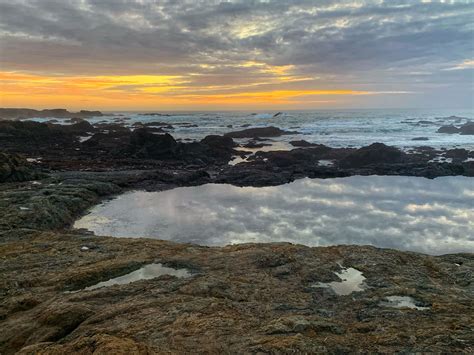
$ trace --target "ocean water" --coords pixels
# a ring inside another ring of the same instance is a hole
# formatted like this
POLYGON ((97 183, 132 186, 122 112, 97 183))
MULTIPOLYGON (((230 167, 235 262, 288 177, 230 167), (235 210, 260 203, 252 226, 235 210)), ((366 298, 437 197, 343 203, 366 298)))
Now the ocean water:
POLYGON ((75 222, 74 227, 88 229, 98 235, 109 235, 117 237, 145 237, 216 246, 254 242, 289 242, 311 246, 319 246, 343 244, 360 244, 437 254, 460 252, 474 252, 474 179, 460 176, 436 178, 432 180, 418 177, 390 176, 355 176, 346 178, 324 179, 302 179, 285 185, 266 187, 238 187, 225 184, 208 184, 200 186, 178 188, 161 192, 138 191, 126 193, 92 208, 87 215, 75 222))
MULTIPOLYGON (((278 142, 273 149, 288 149, 292 147, 286 143, 292 140, 304 139, 310 142, 323 144, 333 147, 358 147, 379 142, 404 148, 420 146, 429 146, 437 148, 449 148, 458 147, 474 150, 474 135, 446 134, 436 133, 440 126, 452 124, 459 125, 474 120, 474 110, 428 110, 414 109, 381 110, 331 110, 303 111, 284 111, 275 116, 276 112, 164 112, 156 111, 162 115, 151 116, 136 112, 116 112, 104 117, 97 117, 89 119, 90 123, 107 122, 116 122, 120 119, 124 119, 124 124, 132 126, 136 122, 144 123, 158 121, 172 124, 175 128, 168 131, 176 138, 183 140, 198 140, 210 134, 222 134, 236 130, 245 129, 241 126, 258 127, 274 125, 285 130, 297 131, 298 134, 272 138, 272 142, 278 142), (425 136, 428 140, 418 141, 412 139, 425 136)), ((46 119, 36 119, 41 122, 46 119)))

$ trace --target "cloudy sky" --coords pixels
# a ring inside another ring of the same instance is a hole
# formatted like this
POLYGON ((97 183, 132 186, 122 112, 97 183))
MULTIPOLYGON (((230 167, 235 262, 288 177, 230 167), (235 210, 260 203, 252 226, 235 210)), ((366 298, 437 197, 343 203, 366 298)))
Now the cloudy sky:
POLYGON ((13 107, 88 109, 173 110, 244 109, 376 108, 398 107, 443 108, 472 108, 474 91, 474 1, 369 1, 296 0, 292 1, 234 1, 70 0, 0 0, 0 77, 1 83, 0 106, 13 107))

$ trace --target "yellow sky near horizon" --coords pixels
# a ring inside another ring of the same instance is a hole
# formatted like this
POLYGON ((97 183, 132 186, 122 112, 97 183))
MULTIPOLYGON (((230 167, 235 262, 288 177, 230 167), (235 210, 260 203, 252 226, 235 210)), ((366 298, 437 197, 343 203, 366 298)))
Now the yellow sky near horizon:
POLYGON ((271 74, 263 82, 243 85, 197 85, 192 82, 197 74, 171 75, 117 75, 77 76, 50 75, 19 72, 0 72, 0 106, 7 107, 52 108, 57 107, 74 110, 83 109, 116 110, 144 110, 161 109, 166 110, 220 108, 276 108, 284 107, 304 108, 308 105, 315 107, 338 102, 338 97, 382 94, 379 92, 363 91, 340 88, 334 89, 282 89, 278 84, 290 82, 304 81, 309 79, 289 74, 290 67, 271 67, 265 64, 250 62, 241 66, 257 68, 261 72, 271 74), (268 89, 268 84, 277 84, 274 89, 268 89))

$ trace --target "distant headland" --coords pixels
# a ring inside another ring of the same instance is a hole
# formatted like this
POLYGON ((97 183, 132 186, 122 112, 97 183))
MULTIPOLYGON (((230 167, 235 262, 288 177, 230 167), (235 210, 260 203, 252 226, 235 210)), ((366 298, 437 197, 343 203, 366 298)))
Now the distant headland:
POLYGON ((69 112, 68 110, 60 108, 58 109, 47 109, 39 110, 24 108, 0 108, 0 119, 8 120, 12 120, 34 118, 76 118, 85 118, 97 116, 103 116, 103 113, 99 111, 92 111, 82 110, 78 112, 69 112))

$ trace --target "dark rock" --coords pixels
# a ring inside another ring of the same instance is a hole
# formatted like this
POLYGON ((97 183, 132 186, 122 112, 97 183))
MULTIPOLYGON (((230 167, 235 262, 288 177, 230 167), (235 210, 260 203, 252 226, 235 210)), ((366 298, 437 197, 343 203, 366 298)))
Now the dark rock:
POLYGON ((388 146, 382 143, 375 143, 367 147, 363 147, 350 154, 339 162, 342 167, 348 167, 355 168, 369 165, 382 164, 388 164, 399 163, 403 162, 406 154, 401 151, 397 148, 388 146))
POLYGON ((298 147, 305 147, 318 146, 318 144, 311 143, 304 140, 300 140, 296 141, 292 141, 288 142, 293 146, 298 147))
POLYGON ((461 130, 453 125, 447 125, 440 127, 437 131, 437 133, 453 134, 461 132, 459 131, 461 130))
POLYGON ((236 145, 232 138, 226 136, 212 135, 208 135, 203 140, 202 138, 201 143, 213 148, 229 150, 232 150, 236 145))
POLYGON ((259 142, 255 140, 252 140, 247 143, 243 145, 243 147, 248 148, 261 148, 265 146, 271 146, 271 144, 267 143, 259 142))
POLYGON ((455 161, 461 161, 466 160, 469 156, 469 151, 465 150, 467 149, 458 148, 454 148, 456 149, 451 149, 446 151, 443 155, 447 158, 452 158, 454 162, 455 161))
POLYGON ((0 183, 9 182, 18 182, 25 181, 33 179, 37 177, 37 175, 32 167, 28 164, 26 160, 17 155, 14 155, 0 152, 0 183))
POLYGON ((130 146, 127 151, 137 157, 152 159, 168 158, 174 157, 177 151, 179 145, 171 135, 167 133, 158 135, 154 134, 145 128, 139 128, 132 132, 130 139, 130 146))
POLYGON ((411 139, 413 140, 411 141, 427 141, 430 139, 426 137, 416 137, 411 139))
POLYGON ((276 137, 284 135, 296 134, 299 132, 287 131, 282 130, 279 128, 270 126, 268 127, 250 128, 248 129, 226 133, 225 136, 236 138, 246 138, 267 137, 276 137))
POLYGON ((51 109, 39 110, 20 108, 0 108, 0 117, 6 119, 10 119, 14 120, 17 119, 40 118, 46 118, 50 117, 61 118, 72 118, 76 117, 80 118, 84 118, 104 115, 99 111, 90 111, 82 110, 77 113, 70 112, 65 109, 51 109))
POLYGON ((129 128, 117 123, 97 123, 99 124, 95 124, 94 127, 103 131, 116 132, 128 132, 130 131, 129 128))
POLYGON ((460 126, 459 130, 461 135, 474 135, 474 122, 468 122, 461 126, 460 126))
POLYGON ((96 131, 96 130, 88 121, 82 120, 74 124, 70 125, 56 125, 52 126, 53 128, 54 129, 62 131, 68 133, 78 134, 85 133, 91 133, 96 131))

